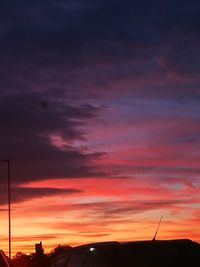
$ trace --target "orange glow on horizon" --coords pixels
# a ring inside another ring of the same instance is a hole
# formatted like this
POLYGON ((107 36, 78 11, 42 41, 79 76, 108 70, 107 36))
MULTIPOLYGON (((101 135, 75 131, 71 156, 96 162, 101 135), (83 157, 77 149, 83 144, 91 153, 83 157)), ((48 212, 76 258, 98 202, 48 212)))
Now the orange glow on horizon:
MULTIPOLYGON (((24 184, 23 186, 42 188, 47 186, 50 188, 75 188, 81 191, 73 194, 65 194, 46 197, 42 196, 39 198, 26 201, 23 203, 12 205, 12 249, 13 255, 19 251, 30 253, 34 252, 34 244, 42 241, 44 246, 45 252, 49 252, 59 245, 71 245, 73 246, 92 242, 118 240, 118 241, 133 240, 143 240, 152 238, 161 214, 165 215, 158 234, 158 239, 190 238, 196 241, 200 241, 200 218, 198 197, 190 199, 190 190, 196 191, 188 186, 169 188, 165 184, 151 185, 145 179, 139 184, 137 179, 116 179, 114 183, 111 179, 85 179, 57 179, 24 184), (178 195, 180 199, 176 199, 178 195)), ((2 211, 1 244, 1 248, 7 252, 7 213, 2 211)), ((200 193, 197 187, 197 193, 200 193)))

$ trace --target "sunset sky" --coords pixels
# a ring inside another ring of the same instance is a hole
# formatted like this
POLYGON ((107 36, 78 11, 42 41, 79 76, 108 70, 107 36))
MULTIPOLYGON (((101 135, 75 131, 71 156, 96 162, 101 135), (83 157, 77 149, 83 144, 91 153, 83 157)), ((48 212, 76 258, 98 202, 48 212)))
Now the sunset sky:
MULTIPOLYGON (((91 242, 111 240, 135 240, 152 239, 161 215, 164 215, 157 239, 189 238, 200 242, 200 30, 200 1, 122 0, 7 0, 0 2, 0 159, 10 159, 12 184, 12 252, 22 251, 28 253, 34 251, 34 244, 42 241, 46 252, 50 251, 58 245, 76 245, 91 242)), ((0 248, 8 252, 7 187, 7 165, 0 161, 0 248)))

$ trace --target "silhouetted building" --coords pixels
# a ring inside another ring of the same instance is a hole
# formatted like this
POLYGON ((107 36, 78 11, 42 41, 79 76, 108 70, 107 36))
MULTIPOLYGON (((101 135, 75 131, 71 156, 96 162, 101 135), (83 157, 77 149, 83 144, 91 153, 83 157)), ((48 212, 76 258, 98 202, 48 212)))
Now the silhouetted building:
POLYGON ((40 243, 36 243, 35 246, 35 252, 36 256, 39 256, 44 254, 44 251, 42 246, 42 242, 40 240, 40 243))

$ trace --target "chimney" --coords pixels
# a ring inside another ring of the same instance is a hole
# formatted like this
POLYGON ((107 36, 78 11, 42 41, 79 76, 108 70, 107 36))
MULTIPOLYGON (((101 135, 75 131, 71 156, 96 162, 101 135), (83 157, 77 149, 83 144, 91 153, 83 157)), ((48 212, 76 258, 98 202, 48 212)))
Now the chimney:
POLYGON ((35 246, 35 254, 38 256, 40 256, 44 254, 44 251, 42 246, 42 242, 40 240, 40 243, 36 243, 35 246))

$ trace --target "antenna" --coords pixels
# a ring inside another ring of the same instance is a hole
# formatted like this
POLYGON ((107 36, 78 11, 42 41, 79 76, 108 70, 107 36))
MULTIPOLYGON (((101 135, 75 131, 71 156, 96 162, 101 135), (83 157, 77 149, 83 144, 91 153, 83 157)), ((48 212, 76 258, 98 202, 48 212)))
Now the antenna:
POLYGON ((164 215, 161 215, 158 225, 157 229, 156 230, 155 234, 152 240, 153 241, 157 240, 156 239, 157 234, 162 220, 163 216, 164 215))

